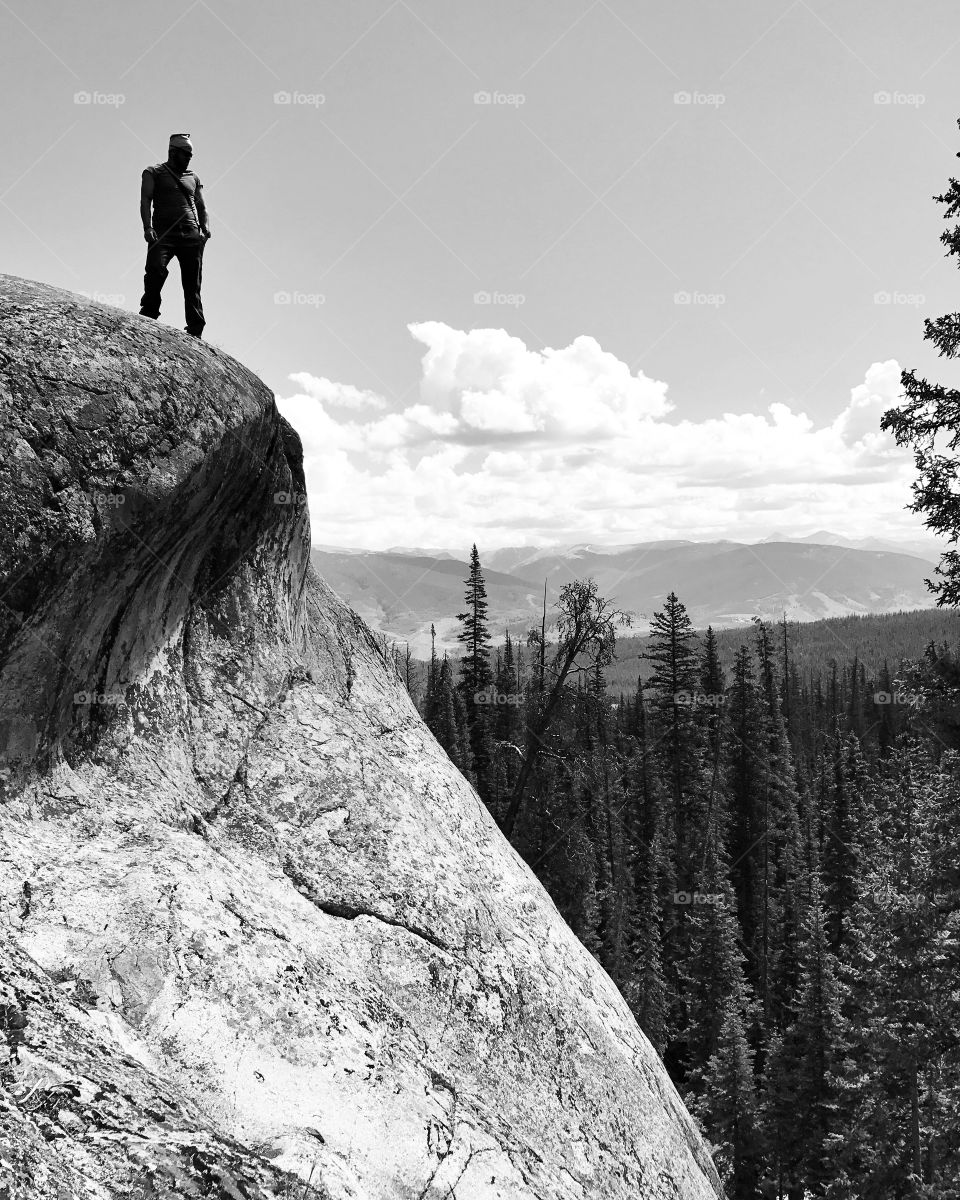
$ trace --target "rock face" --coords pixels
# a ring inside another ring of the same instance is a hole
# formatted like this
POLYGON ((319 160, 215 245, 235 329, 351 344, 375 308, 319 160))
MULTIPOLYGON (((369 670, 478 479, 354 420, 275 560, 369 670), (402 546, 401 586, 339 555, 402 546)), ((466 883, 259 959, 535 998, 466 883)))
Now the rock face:
POLYGON ((707 1200, 721 1191, 695 1126, 616 988, 559 917, 554 905, 422 724, 380 643, 311 570, 300 444, 263 384, 225 354, 156 323, 34 283, 0 275, 0 483, 6 518, 0 527, 0 981, 28 1021, 18 1059, 0 1070, 0 1198, 208 1195, 383 1200, 666 1197, 707 1200))

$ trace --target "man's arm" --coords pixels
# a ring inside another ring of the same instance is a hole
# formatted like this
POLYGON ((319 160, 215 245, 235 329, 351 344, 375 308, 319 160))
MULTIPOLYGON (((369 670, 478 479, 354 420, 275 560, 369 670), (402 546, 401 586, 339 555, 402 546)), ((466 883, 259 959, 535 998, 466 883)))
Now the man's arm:
POLYGON ((201 230, 207 238, 212 236, 209 226, 209 219, 203 195, 202 185, 197 178, 195 190, 194 199, 201 230))
POLYGON ((157 236, 153 228, 151 210, 154 192, 154 180, 152 172, 148 169, 144 169, 142 176, 140 204, 140 213, 145 239, 149 244, 155 241, 157 236))

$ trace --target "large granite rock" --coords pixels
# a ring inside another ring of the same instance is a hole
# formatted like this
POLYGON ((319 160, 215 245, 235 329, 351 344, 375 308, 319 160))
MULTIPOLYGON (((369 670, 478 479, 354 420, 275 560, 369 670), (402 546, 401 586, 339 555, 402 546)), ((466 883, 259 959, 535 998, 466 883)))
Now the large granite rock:
POLYGON ((332 1200, 713 1197, 721 1191, 707 1152, 667 1075, 613 984, 580 943, 419 719, 381 643, 309 568, 309 530, 299 441, 261 382, 222 352, 153 322, 31 282, 0 275, 0 487, 6 510, 0 529, 0 981, 28 1021, 18 1061, 0 1070, 0 1197, 327 1196, 332 1200))

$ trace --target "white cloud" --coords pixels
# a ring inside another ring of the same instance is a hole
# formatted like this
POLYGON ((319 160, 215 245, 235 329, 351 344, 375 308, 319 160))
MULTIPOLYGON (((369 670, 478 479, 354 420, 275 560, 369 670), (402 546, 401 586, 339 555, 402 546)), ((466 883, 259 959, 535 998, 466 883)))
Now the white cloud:
POLYGON ((438 321, 408 326, 425 348, 419 401, 401 408, 372 393, 300 372, 290 377, 300 390, 277 403, 303 439, 314 541, 381 548, 395 543, 466 546, 475 539, 487 546, 564 540, 621 541, 666 537, 755 539, 776 530, 800 535, 823 526, 852 536, 917 534, 918 520, 904 511, 913 474, 912 457, 878 428, 882 412, 898 402, 900 366, 893 360, 872 364, 833 420, 818 428, 807 414, 775 401, 764 414, 728 412, 702 420, 673 419, 666 384, 634 372, 590 337, 577 337, 566 349, 534 351, 501 329, 458 331, 438 321))
POLYGON ((477 431, 492 443, 499 435, 511 440, 559 442, 616 438, 648 419, 666 415, 671 407, 666 398, 667 384, 631 372, 628 366, 602 349, 593 337, 579 336, 564 350, 529 351, 522 341, 500 329, 455 330, 440 322, 422 322, 407 326, 414 337, 428 347, 423 357, 422 400, 434 409, 453 414, 459 422, 454 436, 475 444, 477 431))
POLYGON ((306 395, 331 407, 353 410, 373 409, 382 410, 387 407, 385 400, 376 393, 359 389, 348 384, 339 384, 322 377, 316 377, 306 372, 297 372, 288 377, 300 385, 306 395))
POLYGON ((883 412, 896 404, 901 391, 899 364, 893 359, 880 363, 874 363, 867 371, 864 384, 859 385, 852 390, 850 403, 843 411, 834 423, 834 427, 847 445, 853 445, 869 436, 880 437, 879 426, 883 412))

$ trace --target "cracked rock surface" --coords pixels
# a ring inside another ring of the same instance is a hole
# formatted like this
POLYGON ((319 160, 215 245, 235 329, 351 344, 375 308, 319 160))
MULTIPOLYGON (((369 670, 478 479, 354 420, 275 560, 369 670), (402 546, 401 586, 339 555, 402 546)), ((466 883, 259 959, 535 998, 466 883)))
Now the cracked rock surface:
POLYGON ((226 354, 167 327, 42 285, 0 275, 0 486, 7 514, 0 528, 0 984, 29 1017, 18 1059, 0 1067, 0 1200, 55 1197, 326 1197, 330 1200, 711 1199, 721 1191, 706 1149, 661 1065, 614 985, 564 924, 551 901, 423 725, 378 640, 311 570, 300 440, 278 415, 269 389, 226 354))

